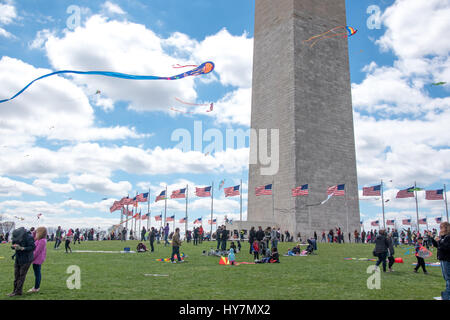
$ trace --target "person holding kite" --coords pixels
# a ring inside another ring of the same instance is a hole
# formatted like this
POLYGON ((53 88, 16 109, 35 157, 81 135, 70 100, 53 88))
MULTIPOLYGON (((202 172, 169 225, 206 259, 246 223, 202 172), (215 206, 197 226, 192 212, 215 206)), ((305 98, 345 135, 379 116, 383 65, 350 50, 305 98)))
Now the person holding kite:
POLYGON ((418 270, 421 266, 424 274, 428 274, 428 273, 425 266, 425 261, 423 257, 421 255, 420 257, 420 252, 422 249, 426 249, 423 246, 423 238, 421 237, 420 236, 417 240, 415 247, 415 253, 417 260, 417 264, 414 270, 415 273, 418 273, 418 270))
POLYGON ((450 224, 447 222, 442 222, 440 225, 440 236, 432 240, 433 246, 437 248, 437 257, 440 261, 443 277, 446 282, 446 289, 441 294, 442 300, 450 300, 450 224))

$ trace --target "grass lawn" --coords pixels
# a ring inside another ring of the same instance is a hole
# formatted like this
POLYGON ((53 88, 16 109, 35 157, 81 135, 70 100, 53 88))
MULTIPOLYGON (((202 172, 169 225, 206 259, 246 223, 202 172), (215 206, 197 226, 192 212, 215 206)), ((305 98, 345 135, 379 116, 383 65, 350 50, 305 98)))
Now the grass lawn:
MULTIPOLYGON (((78 253, 66 254, 62 243, 59 250, 53 250, 54 242, 48 243, 47 258, 42 267, 42 279, 41 292, 37 294, 25 294, 34 284, 34 273, 30 267, 24 287, 24 295, 20 297, 10 298, 5 296, 12 291, 14 275, 12 252, 9 244, 0 244, 0 299, 18 300, 31 299, 74 300, 78 299, 91 300, 95 299, 170 300, 186 299, 205 300, 209 299, 226 300, 272 300, 285 299, 289 300, 312 299, 366 299, 371 300, 420 299, 431 300, 446 287, 439 267, 427 267, 430 275, 412 273, 412 263, 416 261, 414 255, 405 255, 406 247, 397 247, 395 256, 404 258, 405 264, 394 264, 394 273, 381 273, 381 290, 368 290, 366 281, 370 275, 366 273, 367 267, 375 263, 362 261, 345 261, 344 257, 357 258, 371 258, 374 245, 358 244, 318 244, 317 255, 305 257, 281 257, 281 264, 269 264, 226 266, 219 265, 219 257, 202 256, 202 251, 216 246, 216 242, 204 242, 199 246, 183 243, 181 251, 188 255, 186 264, 174 264, 156 261, 156 259, 170 257, 171 248, 156 244, 154 253, 127 254, 113 253, 78 253), (70 265, 78 265, 81 270, 81 290, 71 290, 67 288, 66 281, 70 275, 65 272, 70 265), (150 277, 143 274, 167 274, 169 277, 150 277)), ((73 250, 91 250, 120 251, 126 246, 135 251, 138 241, 127 241, 125 245, 119 241, 93 241, 75 245, 71 244, 73 250)), ((248 243, 244 243, 242 252, 236 254, 237 261, 251 262, 254 258, 248 252, 248 243)), ((279 250, 281 255, 285 253, 292 243, 279 243, 279 250)), ((427 262, 436 262, 435 250, 427 262)))

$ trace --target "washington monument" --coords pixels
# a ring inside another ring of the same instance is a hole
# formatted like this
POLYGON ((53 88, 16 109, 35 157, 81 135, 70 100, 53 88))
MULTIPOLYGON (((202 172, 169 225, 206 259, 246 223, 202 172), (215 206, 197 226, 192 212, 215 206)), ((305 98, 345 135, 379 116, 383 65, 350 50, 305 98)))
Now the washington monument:
MULTIPOLYGON (((335 37, 319 41, 312 48, 305 40, 339 26, 346 26, 345 0, 256 0, 254 42, 254 54, 251 123, 252 129, 279 130, 279 169, 275 175, 261 175, 262 163, 250 164, 249 171, 248 212, 247 222, 242 223, 243 227, 276 225, 283 229, 310 237, 315 230, 319 234, 339 226, 344 232, 360 231, 360 221, 350 77, 349 68, 348 39, 344 37, 335 37), (327 187, 345 184, 345 196, 333 197, 325 203, 320 205, 327 197, 327 187), (273 183, 273 195, 255 196, 255 188, 273 183), (309 195, 292 197, 292 189, 308 183, 309 195)), ((255 152, 258 144, 252 141, 250 145, 251 152, 255 152)))

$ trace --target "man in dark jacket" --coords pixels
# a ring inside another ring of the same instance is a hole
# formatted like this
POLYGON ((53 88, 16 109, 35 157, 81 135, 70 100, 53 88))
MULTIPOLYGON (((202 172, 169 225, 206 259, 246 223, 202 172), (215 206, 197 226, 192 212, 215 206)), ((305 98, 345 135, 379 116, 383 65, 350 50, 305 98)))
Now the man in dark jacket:
POLYGON ((376 263, 376 267, 378 267, 382 262, 383 266, 383 272, 386 272, 386 261, 389 245, 388 241, 385 234, 385 230, 380 230, 380 231, 378 235, 375 240, 375 244, 374 255, 378 257, 378 261, 376 263))
POLYGON ((249 234, 249 244, 250 246, 249 253, 252 254, 252 248, 253 242, 254 242, 256 237, 256 233, 253 226, 252 226, 250 231, 249 234))
POLYGON ((156 234, 156 230, 153 228, 155 227, 151 227, 151 229, 149 233, 149 238, 151 250, 151 252, 154 252, 154 243, 156 234))
POLYGON ((221 242, 221 238, 222 228, 221 226, 217 228, 216 233, 217 246, 217 250, 221 249, 220 248, 221 242))
POLYGON ((259 225, 258 230, 256 233, 256 240, 258 241, 262 241, 264 239, 265 235, 264 230, 263 232, 261 225, 260 227, 259 225))
POLYGON ((228 235, 228 231, 224 225, 223 228, 223 229, 221 233, 222 233, 221 238, 221 249, 222 251, 226 251, 228 235))
POLYGON ((433 246, 437 247, 437 257, 441 264, 441 269, 444 279, 446 282, 446 290, 441 293, 442 300, 450 300, 450 225, 447 221, 440 224, 440 237, 436 237, 436 239, 431 238, 433 246))
POLYGON ((14 290, 8 296, 12 297, 13 296, 22 295, 23 284, 24 284, 27 272, 34 258, 33 254, 35 247, 35 243, 30 231, 28 233, 24 228, 20 228, 15 230, 13 234, 13 241, 12 246, 15 250, 15 263, 14 267, 15 271, 14 290))

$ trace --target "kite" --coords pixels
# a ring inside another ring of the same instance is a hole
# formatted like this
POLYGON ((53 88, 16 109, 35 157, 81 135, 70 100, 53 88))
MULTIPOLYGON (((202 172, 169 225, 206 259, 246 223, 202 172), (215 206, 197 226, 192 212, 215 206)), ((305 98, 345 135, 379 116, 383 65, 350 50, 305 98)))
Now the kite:
POLYGON ((358 30, 348 26, 338 26, 326 32, 312 37, 308 39, 303 41, 304 42, 309 42, 313 41, 310 47, 312 47, 320 40, 339 36, 343 38, 347 38, 352 36, 357 33, 358 30), (343 31, 339 33, 336 33, 337 29, 343 31))
POLYGON ((437 86, 444 85, 447 83, 445 82, 436 82, 438 83, 433 83, 430 85, 437 86))
POLYGON ((418 251, 415 255, 418 257, 420 257, 424 259, 428 258, 432 256, 432 252, 427 249, 426 248, 422 246, 423 247, 420 247, 418 251))
POLYGON ((214 70, 215 66, 213 62, 208 61, 195 68, 184 73, 168 77, 155 76, 135 75, 114 72, 104 71, 82 71, 68 70, 56 71, 42 76, 35 79, 29 83, 22 89, 9 99, 0 100, 0 103, 8 102, 14 99, 25 91, 29 87, 35 82, 44 78, 59 74, 68 74, 91 75, 97 75, 117 78, 129 80, 178 80, 186 77, 193 76, 197 76, 210 73, 214 70))
MULTIPOLYGON (((171 262, 171 259, 169 258, 165 258, 163 259, 156 259, 156 261, 161 262, 171 262)), ((183 260, 184 261, 186 256, 185 255, 184 253, 181 253, 181 260, 183 260)), ((175 259, 177 259, 177 255, 175 253, 174 258, 175 259)))
POLYGON ((175 100, 183 104, 191 106, 207 106, 211 107, 205 112, 212 112, 214 107, 214 103, 210 103, 198 104, 194 103, 186 102, 176 97, 175 96, 175 100))
POLYGON ((219 190, 222 190, 220 189, 224 186, 225 182, 225 179, 224 179, 220 182, 219 186, 219 190))
POLYGON ((177 112, 188 114, 192 114, 195 112, 191 112, 179 110, 171 107, 170 110, 177 112))

